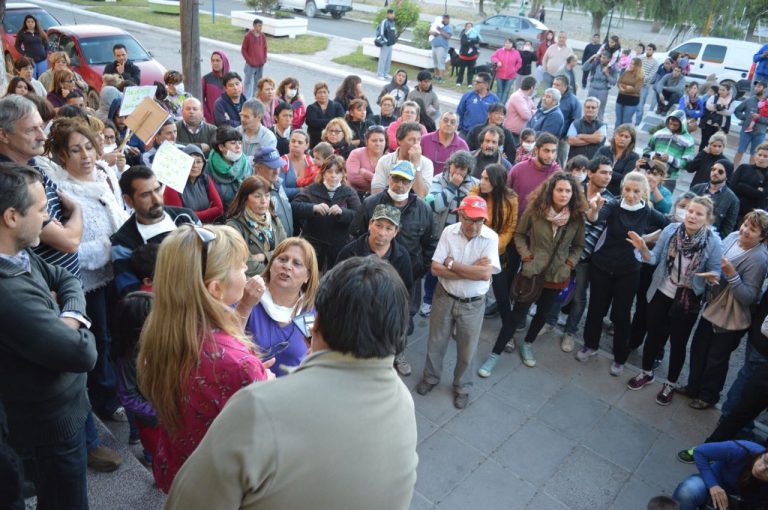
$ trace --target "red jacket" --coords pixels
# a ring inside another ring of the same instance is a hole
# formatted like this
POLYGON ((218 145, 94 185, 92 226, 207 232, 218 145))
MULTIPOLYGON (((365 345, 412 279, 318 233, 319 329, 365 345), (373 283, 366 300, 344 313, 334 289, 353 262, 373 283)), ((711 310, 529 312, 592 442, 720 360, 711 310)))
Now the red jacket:
POLYGON ((243 39, 241 49, 241 53, 247 64, 253 67, 261 67, 267 62, 267 44, 266 37, 262 32, 258 37, 250 29, 243 39))
MULTIPOLYGON (((203 210, 194 211, 197 215, 201 222, 206 224, 213 223, 216 219, 224 214, 223 204, 219 194, 211 178, 201 174, 199 178, 203 178, 207 180, 207 187, 210 204, 208 208, 203 210)), ((187 207, 183 204, 181 195, 169 186, 165 186, 163 196, 165 206, 182 207, 187 207)))

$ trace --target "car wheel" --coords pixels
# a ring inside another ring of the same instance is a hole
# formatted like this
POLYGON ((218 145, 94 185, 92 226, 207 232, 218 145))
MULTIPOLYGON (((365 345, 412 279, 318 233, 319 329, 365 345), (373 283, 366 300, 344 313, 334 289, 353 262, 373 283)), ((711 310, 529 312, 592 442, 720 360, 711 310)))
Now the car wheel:
POLYGON ((100 95, 95 89, 91 88, 87 94, 86 103, 88 107, 94 110, 98 110, 100 103, 100 95))
POLYGON ((333 19, 337 19, 337 20, 342 18, 343 14, 342 12, 335 11, 331 13, 333 19))
POLYGON ((6 70, 9 74, 13 75, 14 73, 14 62, 12 57, 10 53, 6 52, 4 57, 6 70))
POLYGON ((309 18, 313 18, 317 16, 317 9, 316 5, 314 1, 311 0, 306 3, 305 10, 305 15, 309 18))

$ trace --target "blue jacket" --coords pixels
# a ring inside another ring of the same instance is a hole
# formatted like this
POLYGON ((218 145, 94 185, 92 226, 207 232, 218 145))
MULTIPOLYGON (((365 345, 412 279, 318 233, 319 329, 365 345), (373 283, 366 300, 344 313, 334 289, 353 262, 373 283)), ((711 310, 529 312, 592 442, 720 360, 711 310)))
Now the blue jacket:
MULTIPOLYGON (((667 270, 666 259, 671 239, 682 223, 672 223, 665 227, 650 254, 650 260, 645 263, 657 266, 652 277, 652 281, 646 295, 647 301, 650 302, 656 292, 664 281, 669 275, 667 270)), ((722 256, 722 241, 716 233, 710 229, 710 235, 707 243, 706 252, 699 267, 694 273, 712 272, 719 276, 721 275, 720 263, 722 256)), ((706 286, 706 281, 698 276, 694 276, 692 282, 694 294, 700 296, 704 293, 706 286)))
POLYGON ((697 101, 693 108, 690 108, 691 105, 688 104, 688 94, 684 94, 679 101, 678 109, 684 111, 687 118, 700 119, 704 115, 705 109, 705 105, 703 100, 701 97, 697 97, 697 101))
MULTIPOLYGON (((765 448, 754 442, 740 440, 738 441, 728 441, 702 444, 694 448, 694 461, 708 489, 718 485, 722 487, 729 494, 740 494, 738 487, 738 480, 743 469, 752 455, 766 452, 765 448)), ((764 483, 762 489, 764 494, 768 485, 764 483)))
POLYGON ((466 93, 462 96, 456 111, 460 118, 459 129, 460 133, 467 134, 473 127, 486 123, 488 109, 491 104, 500 102, 499 98, 492 92, 489 91, 485 97, 480 97, 478 93, 473 90, 466 93))
POLYGON ((753 57, 753 62, 757 63, 757 66, 755 70, 755 74, 763 75, 764 76, 768 76, 768 58, 762 56, 768 49, 768 44, 764 44, 760 49, 753 57))
POLYGON ((526 127, 533 129, 537 136, 542 132, 547 132, 559 138, 565 128, 566 130, 569 126, 565 124, 563 113, 558 106, 546 111, 540 107, 527 122, 526 127))
POLYGON ((582 117, 582 106, 575 94, 568 90, 561 98, 559 105, 559 108, 563 115, 564 122, 563 129, 558 133, 552 133, 561 138, 567 138, 567 133, 571 124, 582 117))
POLYGON ((241 95, 240 97, 240 101, 237 107, 227 95, 225 91, 221 96, 214 104, 214 118, 216 126, 228 125, 234 127, 239 127, 241 123, 240 120, 240 111, 246 100, 245 96, 241 95))

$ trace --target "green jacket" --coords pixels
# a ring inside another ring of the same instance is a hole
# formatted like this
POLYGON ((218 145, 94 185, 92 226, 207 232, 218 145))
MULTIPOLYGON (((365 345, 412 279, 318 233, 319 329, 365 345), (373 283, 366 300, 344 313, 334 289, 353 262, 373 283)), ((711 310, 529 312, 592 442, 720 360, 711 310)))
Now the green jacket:
MULTIPOLYGON (((229 219, 226 224, 236 229, 242 236, 248 246, 249 254, 247 265, 246 275, 250 277, 261 274, 265 269, 271 258, 274 248, 270 250, 270 244, 262 231, 251 227, 243 212, 239 216, 229 219), (266 257, 264 261, 256 261, 251 257, 262 253, 266 257)), ((276 215, 271 214, 271 227, 274 237, 274 247, 287 238, 286 232, 276 215)))
POLYGON ((692 161, 696 154, 696 143, 692 135, 688 134, 686 117, 684 112, 680 110, 675 110, 668 114, 665 120, 665 127, 657 131, 652 135, 644 152, 655 152, 669 155, 667 163, 669 168, 668 175, 669 178, 676 178, 680 170, 685 169, 688 163, 692 161), (681 122, 681 133, 672 133, 667 126, 670 118, 674 118, 681 122))
POLYGON ((551 223, 544 218, 532 215, 532 211, 529 207, 523 214, 517 227, 514 237, 515 245, 523 261, 521 270, 527 278, 544 272, 544 281, 550 283, 562 283, 570 278, 571 268, 577 265, 584 247, 584 240, 585 224, 582 215, 571 217, 569 223, 558 229, 554 237, 551 223), (570 261, 570 266, 565 263, 570 261), (524 261, 532 257, 532 260, 524 261))

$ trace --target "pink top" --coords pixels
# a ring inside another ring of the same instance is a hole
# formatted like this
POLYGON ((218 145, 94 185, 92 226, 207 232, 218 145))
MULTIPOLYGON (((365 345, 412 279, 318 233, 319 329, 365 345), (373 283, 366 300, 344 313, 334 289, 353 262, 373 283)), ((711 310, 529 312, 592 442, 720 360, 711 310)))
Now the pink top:
POLYGON ((351 187, 358 191, 365 192, 370 192, 371 188, 371 182, 375 171, 376 163, 372 163, 368 155, 367 147, 361 147, 351 151, 346 162, 347 178, 351 187))
POLYGON ((230 398, 240 389, 256 381, 263 381, 267 379, 267 373, 255 352, 224 332, 214 331, 211 338, 204 340, 201 347, 200 358, 197 368, 192 371, 186 382, 185 395, 180 407, 181 427, 175 434, 171 435, 161 423, 158 443, 152 465, 154 475, 157 486, 167 494, 171 486, 177 472, 199 444, 213 421, 230 398))
POLYGON ((509 50, 502 47, 492 54, 491 61, 496 63, 500 63, 502 65, 496 69, 496 78, 506 80, 516 78, 518 71, 522 65, 522 60, 519 51, 513 47, 509 50))
MULTIPOLYGON (((396 134, 399 126, 402 122, 402 118, 400 117, 390 124, 387 128, 387 135, 388 149, 391 151, 395 151, 398 146, 396 134)), ((420 124, 422 137, 427 134, 427 130, 424 126, 420 124)))
POLYGON ((527 122, 533 115, 535 108, 531 96, 524 94, 522 90, 518 90, 511 94, 506 104, 507 114, 504 121, 504 127, 508 129, 514 134, 519 135, 521 131, 525 126, 527 122))

